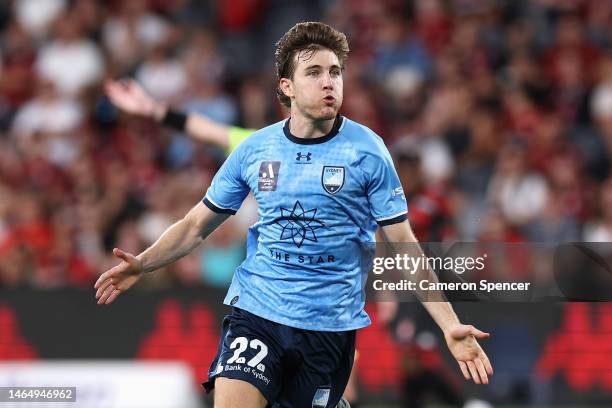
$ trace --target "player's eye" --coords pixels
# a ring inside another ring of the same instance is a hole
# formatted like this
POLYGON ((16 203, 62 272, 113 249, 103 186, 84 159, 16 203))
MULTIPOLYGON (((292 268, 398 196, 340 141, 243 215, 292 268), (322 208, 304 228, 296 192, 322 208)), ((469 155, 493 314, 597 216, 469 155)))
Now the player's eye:
POLYGON ((318 71, 314 70, 310 71, 308 71, 307 74, 309 76, 316 76, 318 75, 318 71))

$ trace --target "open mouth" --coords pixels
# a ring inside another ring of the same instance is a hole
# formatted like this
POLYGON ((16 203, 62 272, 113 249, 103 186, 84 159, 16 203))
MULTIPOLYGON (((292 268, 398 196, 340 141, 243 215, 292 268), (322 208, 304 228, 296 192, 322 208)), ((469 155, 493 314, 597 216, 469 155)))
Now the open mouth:
POLYGON ((323 98, 324 102, 329 103, 327 104, 331 104, 335 102, 337 100, 332 96, 327 96, 323 98))

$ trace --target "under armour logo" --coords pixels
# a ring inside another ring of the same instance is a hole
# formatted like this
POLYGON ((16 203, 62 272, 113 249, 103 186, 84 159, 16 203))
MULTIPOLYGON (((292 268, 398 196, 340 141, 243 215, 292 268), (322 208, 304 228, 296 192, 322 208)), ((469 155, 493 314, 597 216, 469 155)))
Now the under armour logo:
POLYGON ((296 161, 300 161, 303 157, 304 158, 308 161, 312 160, 311 159, 312 153, 308 152, 307 154, 301 154, 301 152, 298 152, 297 154, 296 161))

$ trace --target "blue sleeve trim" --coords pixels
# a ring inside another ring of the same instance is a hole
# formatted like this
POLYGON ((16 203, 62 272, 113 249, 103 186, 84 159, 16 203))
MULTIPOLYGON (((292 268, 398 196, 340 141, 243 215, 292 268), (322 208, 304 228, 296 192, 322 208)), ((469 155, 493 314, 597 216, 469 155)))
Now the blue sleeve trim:
POLYGON ((234 215, 238 211, 231 209, 227 209, 221 208, 212 203, 206 196, 202 201, 210 210, 216 213, 227 214, 234 215))
POLYGON ((407 212, 396 217, 389 219, 378 221, 377 222, 379 226, 386 226, 402 222, 408 219, 407 212))

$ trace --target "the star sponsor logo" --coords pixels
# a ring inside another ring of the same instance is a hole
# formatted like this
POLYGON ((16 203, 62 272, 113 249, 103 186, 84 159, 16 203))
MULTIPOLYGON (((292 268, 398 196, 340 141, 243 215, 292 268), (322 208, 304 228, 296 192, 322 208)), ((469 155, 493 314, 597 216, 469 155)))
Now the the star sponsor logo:
POLYGON ((299 201, 296 201, 292 209, 281 208, 281 216, 273 221, 282 227, 280 239, 285 240, 291 239, 298 248, 306 241, 318 242, 315 232, 316 230, 325 226, 324 223, 316 218, 317 208, 305 210, 299 201))

